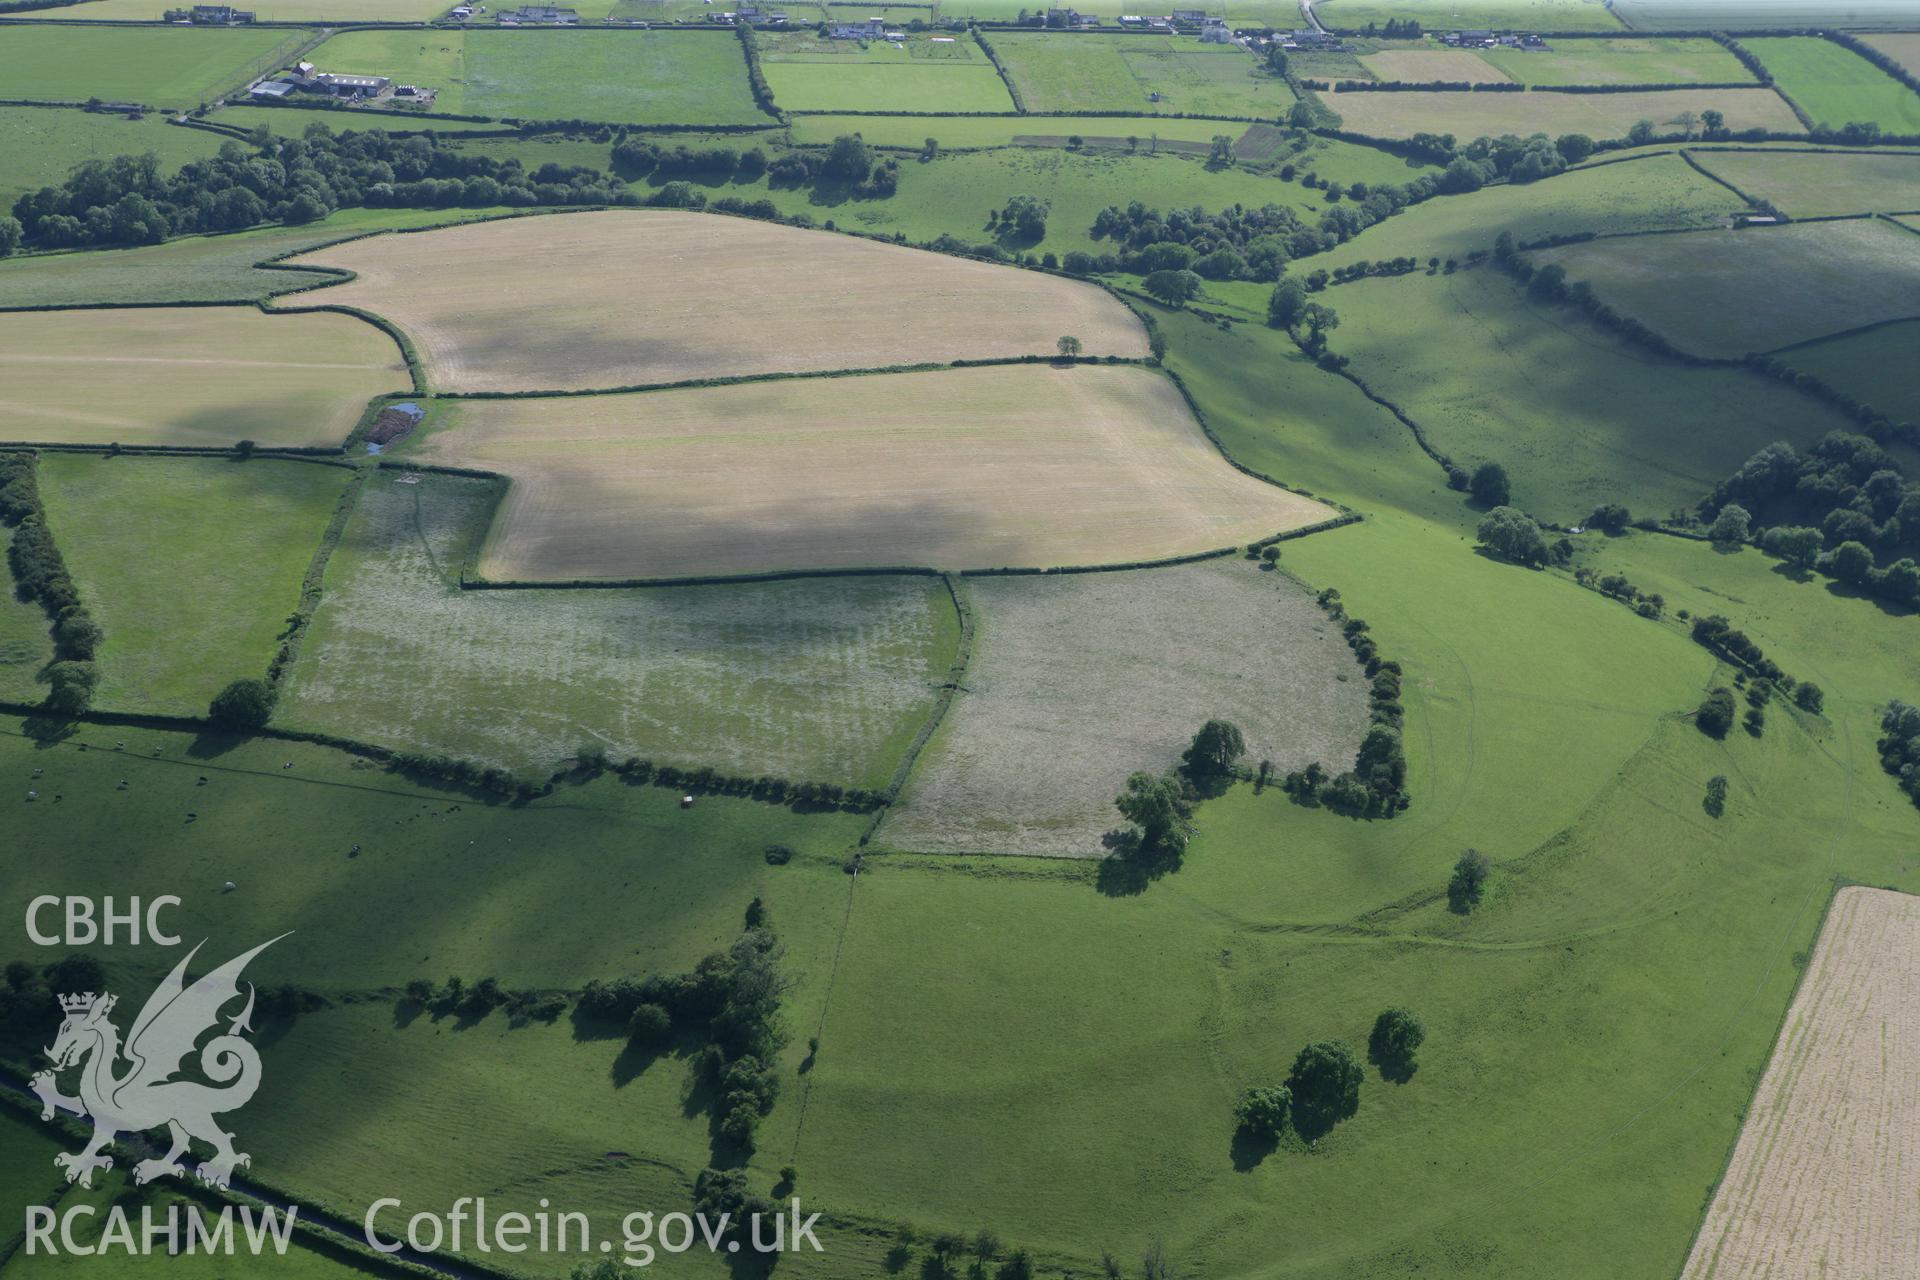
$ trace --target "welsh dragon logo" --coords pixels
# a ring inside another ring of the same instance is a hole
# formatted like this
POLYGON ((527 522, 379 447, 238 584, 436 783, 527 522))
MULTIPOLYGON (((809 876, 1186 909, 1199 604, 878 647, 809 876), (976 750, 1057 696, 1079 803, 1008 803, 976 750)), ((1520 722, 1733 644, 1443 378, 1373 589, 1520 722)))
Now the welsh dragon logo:
POLYGON ((279 938, 259 945, 187 985, 185 973, 199 946, 188 953, 147 1000, 123 1043, 110 1017, 118 1001, 109 993, 64 994, 59 997, 64 1019, 53 1045, 46 1052, 54 1067, 35 1074, 29 1083, 42 1104, 43 1122, 62 1109, 93 1122, 94 1132, 81 1152, 54 1157, 69 1182, 90 1187, 93 1170, 112 1168, 112 1158, 101 1153, 118 1135, 167 1128, 171 1146, 164 1156, 140 1161, 133 1170, 136 1184, 186 1172, 180 1161, 194 1139, 214 1148, 215 1155, 198 1166, 197 1177, 208 1186, 227 1187, 235 1169, 251 1163, 213 1117, 245 1105, 253 1097, 262 1075, 258 1051, 244 1039, 254 1007, 254 988, 246 983, 246 1006, 229 1021, 227 1031, 199 1043, 220 1022, 221 1010, 241 995, 239 976, 245 965, 279 938), (57 1075, 76 1066, 80 1071, 77 1099, 59 1092, 57 1075), (179 1078, 197 1049, 200 1080, 179 1078))

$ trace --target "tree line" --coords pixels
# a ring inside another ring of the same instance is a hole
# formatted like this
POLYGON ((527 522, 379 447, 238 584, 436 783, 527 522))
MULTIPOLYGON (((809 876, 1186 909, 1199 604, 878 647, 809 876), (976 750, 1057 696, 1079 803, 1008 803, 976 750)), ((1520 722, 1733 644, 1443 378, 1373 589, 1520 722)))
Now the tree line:
POLYGON ((38 602, 50 620, 55 659, 43 672, 50 686, 44 705, 51 714, 74 716, 88 709, 99 676, 93 661, 103 633, 85 607, 45 521, 45 511, 37 484, 36 457, 31 451, 0 453, 0 524, 13 529, 7 556, 19 596, 38 602))

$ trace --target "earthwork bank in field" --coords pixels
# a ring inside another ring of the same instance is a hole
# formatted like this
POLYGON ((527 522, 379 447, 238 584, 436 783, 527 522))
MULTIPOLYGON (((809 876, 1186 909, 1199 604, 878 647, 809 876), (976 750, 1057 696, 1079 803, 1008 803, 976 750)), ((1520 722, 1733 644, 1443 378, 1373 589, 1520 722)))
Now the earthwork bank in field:
POLYGON ((801 379, 617 395, 440 402, 443 423, 410 449, 412 459, 506 473, 513 481, 479 560, 479 575, 490 580, 616 580, 880 566, 964 569, 1085 565, 1160 559, 1243 543, 1327 519, 1331 509, 1233 470, 1207 441, 1170 380, 1140 367, 1020 365, 853 377, 801 379))
POLYGON ((1413 93, 1371 92, 1330 94, 1326 100, 1341 117, 1343 129, 1384 138, 1407 138, 1418 132, 1450 133, 1461 139, 1510 133, 1545 132, 1551 136, 1575 131, 1599 139, 1624 138, 1635 123, 1650 120, 1661 133, 1678 130, 1681 117, 1711 109, 1722 112, 1730 129, 1762 128, 1771 132, 1798 133, 1805 131, 1786 103, 1770 89, 1756 88, 1661 90, 1591 94, 1552 93, 1425 92, 1413 93))
POLYGON ((909 850, 1101 856, 1103 834, 1122 825, 1111 804, 1131 772, 1173 769, 1194 731, 1209 718, 1231 719, 1246 734, 1249 762, 1270 758, 1281 773, 1319 760, 1337 772, 1350 767, 1367 719, 1367 682, 1338 630, 1301 585, 1236 557, 1188 565, 1114 573, 967 579, 976 616, 975 648, 964 684, 897 807, 880 829, 882 843, 909 850))
POLYGON ((1681 350, 1724 358, 1765 351, 1877 322, 1920 315, 1920 236, 1876 218, 1733 230, 1711 230, 1679 235, 1605 239, 1535 253, 1537 263, 1559 262, 1571 280, 1588 282, 1603 301, 1654 329, 1681 350))
POLYGON ((435 389, 462 391, 573 390, 632 386, 717 377, 1052 354, 1061 335, 1079 336, 1085 355, 1146 356, 1145 330, 1127 309, 1096 286, 954 257, 751 220, 666 211, 605 211, 503 220, 338 245, 298 260, 356 272, 353 282, 302 299, 363 307, 397 322, 413 338, 435 389))
POLYGON ((1920 897, 1850 885, 1840 889, 1746 1119, 1737 1145, 1688 1260, 1682 1280, 1749 1280, 1782 1275, 1884 1277, 1908 1274, 1920 1252, 1920 1199, 1913 1194, 1912 1170, 1920 1163, 1920 1077, 1912 1068, 1920 1056, 1920 897))
POLYGON ((390 336, 363 320, 343 314, 264 315, 252 307, 195 307, 0 313, 0 436, 46 443, 177 445, 227 447, 245 438, 264 446, 337 446, 349 434, 372 396, 411 387, 400 351, 390 336))
POLYGON ((686 766, 709 765, 728 773, 881 786, 931 709, 934 685, 952 662, 958 626, 946 588, 936 577, 858 577, 749 585, 615 590, 461 591, 458 570, 483 536, 494 506, 496 482, 438 475, 400 484, 398 472, 372 475, 327 571, 326 592, 281 703, 280 720, 289 726, 371 738, 416 750, 443 753, 541 776, 585 746, 686 766))

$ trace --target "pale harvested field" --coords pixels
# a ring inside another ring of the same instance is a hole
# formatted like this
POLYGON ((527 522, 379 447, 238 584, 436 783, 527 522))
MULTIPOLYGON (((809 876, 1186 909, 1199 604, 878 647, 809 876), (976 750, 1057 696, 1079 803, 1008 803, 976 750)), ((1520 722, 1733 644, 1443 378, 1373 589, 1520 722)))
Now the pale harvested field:
POLYGON ((412 453, 422 461, 493 470, 514 480, 481 557, 481 576, 497 580, 629 579, 865 566, 1046 567, 1157 559, 1245 542, 1329 517, 1325 506, 1233 471, 1207 441, 1169 380, 1140 367, 1017 365, 843 378, 820 378, 606 396, 443 402, 455 425, 429 433, 412 453))
POLYGON ((0 439, 51 443, 204 446, 227 447, 244 438, 265 446, 332 446, 349 436, 371 397, 411 387, 400 351, 389 336, 361 319, 339 314, 264 315, 253 307, 152 308, 0 313, 0 439))
POLYGON ((1920 32, 1869 35, 1859 36, 1864 42, 1891 57, 1910 72, 1920 75, 1920 32))
POLYGON ((1683 1272, 1683 1280, 1758 1280, 1762 1277, 1823 1277, 1827 1280, 1891 1280, 1913 1276, 1920 1265, 1920 1198, 1915 1195, 1915 1171, 1920 1168, 1920 916, 1920 898, 1885 890, 1848 887, 1840 889, 1758 1090, 1729 1165, 1683 1272))
MULTIPOLYGON (((1430 50, 1395 50, 1360 56, 1359 60, 1378 80, 1417 83, 1440 82, 1489 83, 1509 82, 1511 77, 1472 52, 1465 50, 1434 49, 1430 50)), ((1343 94, 1338 101, 1344 103, 1347 99, 1343 94)))
POLYGON ((680 588, 477 591, 459 589, 456 570, 491 513, 493 482, 435 474, 404 485, 389 470, 372 475, 327 571, 324 597, 276 713, 283 726, 361 737, 542 776, 584 746, 680 765, 865 786, 883 786, 933 705, 934 690, 952 662, 957 630, 946 589, 938 578, 881 576, 680 588))
POLYGON ((354 241, 295 260, 350 269, 359 279, 309 297, 362 307, 390 318, 410 334, 437 390, 463 391, 603 389, 737 375, 812 371, 1053 353, 1060 335, 1080 337, 1086 355, 1146 356, 1147 336, 1132 312, 1094 285, 843 236, 742 219, 673 211, 602 211, 507 220, 354 241))
POLYGON ((963 687, 878 836, 884 845, 918 851, 1103 856, 1103 834, 1122 825, 1111 803, 1132 771, 1172 769, 1195 731, 1210 717, 1232 719, 1248 738, 1248 762, 1271 758, 1281 773, 1319 760, 1337 771, 1350 766, 1367 720, 1366 680, 1344 641, 1304 587, 1236 557, 1168 568, 1037 578, 968 579, 977 628, 972 660, 963 687))
POLYGON ((1331 94, 1326 101, 1341 115, 1344 129, 1378 137, 1407 138, 1418 132, 1450 133, 1465 141, 1484 135, 1581 132, 1597 139, 1623 138, 1638 120, 1650 120, 1661 134, 1678 128, 1677 119, 1684 113, 1699 114, 1709 109, 1722 111, 1731 130, 1761 127, 1775 132, 1800 133, 1805 131, 1783 99, 1769 89, 1740 88, 1725 90, 1700 89, 1592 94, 1451 92, 1380 92, 1331 94))

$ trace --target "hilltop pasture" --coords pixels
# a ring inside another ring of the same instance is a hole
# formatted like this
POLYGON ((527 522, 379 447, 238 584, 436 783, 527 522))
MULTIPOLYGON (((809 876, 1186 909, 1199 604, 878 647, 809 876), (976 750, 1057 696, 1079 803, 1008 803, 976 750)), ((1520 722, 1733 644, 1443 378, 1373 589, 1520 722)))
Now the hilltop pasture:
POLYGON ((101 678, 93 703, 107 710, 203 716, 211 699, 232 680, 264 676, 289 616, 300 603, 302 581, 351 473, 345 468, 303 461, 112 457, 47 453, 37 465, 48 521, 86 605, 105 634, 97 659, 101 678))
POLYGON ((497 482, 439 475, 403 485, 393 470, 371 476, 327 572, 324 596, 282 702, 281 723, 466 758, 541 778, 585 746, 687 767, 712 766, 726 773, 877 787, 885 785, 908 741, 932 709, 932 684, 951 664, 958 628, 946 589, 936 578, 863 577, 722 588, 536 591, 462 591, 458 575, 483 538, 497 499, 497 482))
POLYGON ((1726 359, 1787 346, 1868 324, 1920 316, 1920 236, 1877 219, 1854 220, 1599 241, 1534 252, 1533 262, 1561 264, 1570 281, 1586 281, 1602 301, 1652 328, 1679 349, 1726 359), (1683 290, 1673 286, 1683 275, 1689 283, 1683 290))
POLYGON ((1920 210, 1920 152, 1871 153, 1830 151, 1705 149, 1689 152, 1698 164, 1755 199, 1767 201, 1792 218, 1809 218, 1873 212, 1887 213, 1920 210))
POLYGON ((478 576, 501 581, 624 580, 872 567, 1033 568, 1154 560, 1218 549, 1320 522, 1334 514, 1325 506, 1232 470, 1206 439, 1169 380, 1142 367, 1024 365, 792 380, 615 395, 441 402, 442 423, 406 451, 409 459, 503 473, 513 481, 479 558, 478 576))
POLYGON ((7 374, 0 401, 6 412, 0 432, 14 439, 47 443, 189 445, 225 449, 246 438, 264 446, 338 446, 361 417, 369 397, 410 387, 401 353, 390 336, 359 318, 338 314, 263 315, 255 309, 198 307, 0 313, 0 368, 7 374))
POLYGON ((209 102, 225 91, 243 88, 248 78, 271 70, 303 43, 303 33, 266 27, 196 30, 168 27, 77 27, 21 24, 7 26, 0 47, 0 83, 7 98, 85 103, 91 98, 140 104, 152 108, 189 108, 209 102))
POLYGON ((1650 121, 1660 133, 1678 131, 1682 117, 1712 109, 1722 112, 1731 130, 1758 128, 1781 133, 1805 132, 1787 104, 1770 89, 1755 88, 1662 90, 1590 94, 1441 91, 1410 93, 1378 92, 1337 93, 1325 97, 1348 131, 1381 138, 1406 139, 1417 133, 1449 133, 1466 140, 1488 135, 1545 133, 1550 136, 1576 132, 1598 139, 1624 138, 1638 121, 1650 121))
POLYGON ((1819 127, 1837 130, 1853 122, 1874 124, 1890 134, 1920 134, 1920 96, 1855 53, 1831 41, 1810 37, 1755 37, 1741 41, 1768 69, 1780 91, 1795 102, 1819 127))
POLYGON ((944 256, 749 220, 669 211, 603 211, 479 223, 427 233, 364 239, 304 256, 296 261, 353 271, 353 282, 304 296, 302 300, 362 307, 398 323, 415 341, 434 387, 462 391, 570 390, 632 386, 705 378, 1051 354, 1061 334, 1079 336, 1087 355, 1145 356, 1146 338, 1136 318, 1095 286, 944 256), (743 314, 737 303, 748 295, 759 301, 743 314))

